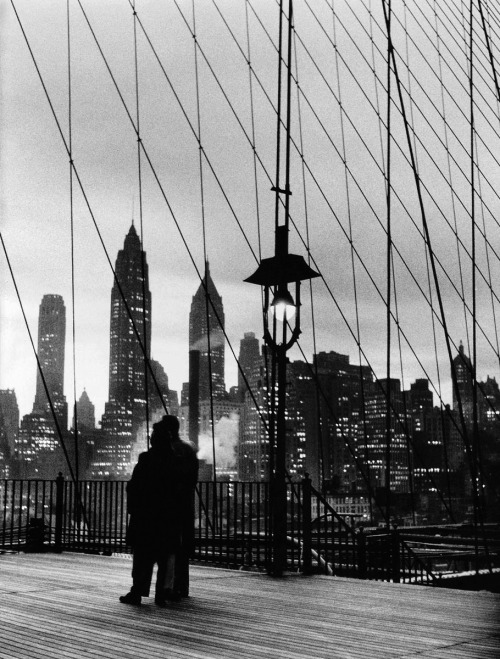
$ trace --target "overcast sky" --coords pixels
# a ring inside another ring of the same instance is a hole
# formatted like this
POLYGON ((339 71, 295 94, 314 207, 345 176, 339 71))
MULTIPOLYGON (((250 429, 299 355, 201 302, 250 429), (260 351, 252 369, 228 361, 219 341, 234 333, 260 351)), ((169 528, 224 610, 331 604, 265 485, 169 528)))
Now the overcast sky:
MULTIPOLYGON (((262 336, 259 289, 242 281, 255 270, 258 258, 273 254, 276 132, 278 5, 270 0, 195 0, 199 102, 197 106, 192 0, 164 1, 136 0, 140 133, 154 172, 144 154, 141 158, 142 228, 152 291, 152 356, 163 364, 173 389, 179 390, 188 376, 188 314, 206 252, 215 284, 223 298, 227 333, 235 353, 246 330, 262 336), (199 121, 203 151, 203 213, 197 138, 199 121), (252 76, 246 58, 250 52, 252 76)), ((365 357, 380 378, 386 375, 386 244, 387 208, 384 178, 387 154, 387 98, 386 37, 381 2, 373 0, 295 0, 297 88, 293 90, 291 172, 291 251, 306 256, 306 242, 322 277, 313 283, 314 326, 317 350, 342 352, 358 364, 357 329, 365 357)), ((76 396, 86 387, 100 417, 108 392, 109 310, 113 276, 95 224, 113 265, 133 219, 140 232, 141 220, 136 136, 124 103, 133 121, 137 120, 133 15, 129 0, 70 0, 71 113, 69 107, 67 0, 14 1, 67 144, 71 117, 72 154, 83 189, 73 180, 76 396), (123 98, 123 103, 83 14, 83 7, 123 98)), ((471 336, 471 319, 460 299, 463 288, 467 304, 472 308, 470 145, 466 26, 469 10, 458 1, 421 1, 396 4, 392 25, 407 120, 416 129, 413 143, 422 184, 422 194, 450 334, 455 345, 471 336)), ((71 216, 69 158, 11 3, 0 0, 0 139, 1 231, 36 345, 38 310, 43 294, 62 294, 67 308, 66 396, 73 403, 73 305, 71 287, 71 216)), ((404 385, 427 374, 439 389, 437 363, 444 399, 450 400, 449 372, 442 327, 432 315, 429 298, 438 312, 435 284, 427 279, 430 266, 422 236, 422 218, 409 157, 397 87, 392 76, 391 209, 396 294, 390 304, 400 323, 404 385)), ((498 109, 481 28, 475 15, 476 211, 478 374, 500 377, 495 323, 500 312, 499 217, 498 109)), ((3 253, 0 259, 0 387, 16 389, 22 415, 31 411, 35 392, 35 360, 3 253)), ((301 346, 308 360, 313 354, 313 325, 307 285, 303 297, 301 346)), ((496 57, 500 32, 498 10, 485 4, 496 57)), ((392 376, 401 377, 398 334, 392 325, 392 376)), ((237 370, 229 346, 226 351, 226 385, 236 384, 237 370)), ((302 358, 296 348, 290 358, 302 358)))

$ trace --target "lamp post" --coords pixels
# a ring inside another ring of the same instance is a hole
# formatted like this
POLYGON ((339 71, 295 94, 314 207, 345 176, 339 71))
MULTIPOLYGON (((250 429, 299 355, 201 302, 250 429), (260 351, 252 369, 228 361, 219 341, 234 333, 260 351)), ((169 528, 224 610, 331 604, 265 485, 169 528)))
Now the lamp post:
POLYGON ((246 282, 262 286, 264 291, 264 341, 276 355, 277 369, 277 384, 278 390, 276 415, 273 469, 271 475, 271 512, 273 541, 272 564, 272 574, 281 577, 286 567, 287 498, 286 493, 286 411, 287 351, 297 340, 301 332, 300 325, 300 282, 320 275, 308 266, 302 256, 288 253, 288 228, 285 224, 276 228, 275 256, 267 259, 263 259, 254 274, 247 278, 246 282), (271 331, 269 327, 271 321, 275 330, 278 322, 281 326, 281 335, 279 339, 276 331, 271 331), (295 300, 288 289, 289 284, 295 284, 295 300), (275 316, 270 321, 270 311, 275 316))
POLYGON ((272 460, 271 465, 271 522, 273 538, 272 575, 281 576, 286 568, 287 499, 286 490, 286 377, 287 351, 297 340, 300 334, 300 282, 320 275, 307 265, 302 256, 289 253, 288 244, 289 233, 290 177, 290 141, 292 37, 293 21, 293 1, 288 1, 286 103, 286 116, 282 119, 282 71, 284 64, 282 55, 284 36, 284 20, 283 0, 281 0, 279 26, 277 132, 276 185, 272 189, 276 194, 275 215, 275 253, 273 257, 261 260, 257 270, 244 281, 264 287, 264 340, 276 357, 278 396, 275 429, 274 443, 270 448, 272 460), (285 131, 285 188, 280 188, 280 138, 283 127, 285 131), (295 299, 288 289, 289 284, 295 284, 295 299), (273 314, 272 324, 273 332, 269 328, 271 310, 273 314), (284 218, 280 223, 280 213, 284 210, 284 218), (281 325, 281 335, 278 339, 278 325, 281 325), (286 200, 280 199, 283 194, 286 200))

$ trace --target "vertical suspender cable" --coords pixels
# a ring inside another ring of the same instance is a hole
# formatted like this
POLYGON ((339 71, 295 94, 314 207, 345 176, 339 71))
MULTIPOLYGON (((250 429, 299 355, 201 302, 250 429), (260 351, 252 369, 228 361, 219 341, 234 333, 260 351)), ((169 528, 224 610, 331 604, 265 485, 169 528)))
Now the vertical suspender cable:
MULTIPOLYGON (((363 376, 362 359, 360 347, 361 343, 358 295, 354 248, 350 193, 349 178, 347 164, 347 156, 344 121, 344 114, 341 108, 340 113, 340 122, 342 141, 342 156, 344 167, 348 221, 349 229, 349 238, 351 258, 351 265, 353 281, 353 291, 356 322, 356 340, 358 348, 360 391, 360 411, 362 416, 364 443, 364 448, 366 461, 368 488, 371 491, 371 473, 369 461, 367 454, 367 429, 365 409, 365 385, 363 376)), ((335 63, 337 79, 337 88, 339 107, 342 108, 342 98, 340 80, 340 73, 338 49, 336 46, 335 51, 335 63)), ((337 24, 335 8, 335 0, 332 0, 333 39, 335 44, 337 44, 337 24)), ((369 497, 370 514, 370 518, 373 518, 373 506, 372 497, 369 497)))
MULTIPOLYGON (((140 237, 141 247, 141 266, 142 288, 142 316, 143 330, 142 335, 144 355, 144 386, 147 448, 149 449, 150 442, 149 385, 149 370, 148 365, 150 350, 147 328, 149 319, 146 307, 147 303, 146 290, 144 238, 143 221, 142 169, 141 155, 140 116, 139 80, 138 59, 137 34, 137 15, 135 7, 135 0, 133 0, 133 23, 134 45, 135 90, 136 104, 137 155, 139 202, 140 237)), ((163 398, 159 389, 158 394, 163 398)))
MULTIPOLYGON (((316 357, 317 351, 316 326, 312 280, 309 280, 309 293, 311 308, 313 347, 314 362, 313 365, 316 384, 315 390, 316 394, 316 415, 317 431, 319 454, 319 460, 317 478, 323 487, 325 480, 325 465, 323 439, 320 390, 319 383, 318 365, 316 357)), ((298 92, 297 95, 297 110, 299 133, 299 138, 304 205, 305 222, 306 230, 306 246, 308 258, 308 265, 311 266, 310 243, 309 220, 304 159, 304 147, 302 117, 299 87, 299 74, 295 28, 293 32, 294 44, 295 77, 298 92)))
MULTIPOLYGON (((468 430, 457 380, 457 372, 452 358, 450 337, 438 278, 435 260, 423 199, 420 177, 416 166, 402 92, 394 51, 392 50, 391 55, 401 108, 408 147, 418 198, 425 238, 429 253, 433 276, 439 304, 441 318, 448 355, 451 368, 453 384, 457 393, 457 397, 462 433, 471 472, 474 506, 477 506, 477 483, 474 474, 476 470, 473 459, 471 444, 469 440, 468 430)), ((389 20, 385 3, 383 3, 384 17, 387 29, 389 20)), ((481 520, 485 544, 484 527, 481 520)))
POLYGON ((73 174, 72 135, 72 90, 71 67, 71 41, 70 18, 70 2, 67 0, 67 47, 68 69, 68 131, 69 167, 70 205, 71 256, 71 279, 72 301, 72 349, 73 371, 74 426, 75 474, 75 486, 78 490, 79 470, 79 436, 76 383, 76 356, 75 287, 75 254, 74 231, 73 174))
POLYGON ((387 242, 386 265, 387 284, 386 319, 387 328, 386 363, 386 457, 386 469, 385 480, 387 528, 390 531, 391 491, 390 483, 391 475, 391 390, 390 386, 391 366, 391 267, 392 239, 391 216, 391 101, 391 53, 392 49, 391 22, 392 13, 391 0, 383 0, 384 8, 387 1, 387 11, 388 15, 387 26, 387 146, 386 196, 387 204, 387 242))
POLYGON ((212 361, 210 327, 210 307, 208 279, 209 271, 208 264, 206 240, 206 227, 204 193, 203 164, 203 149, 201 141, 201 116, 199 82, 198 55, 198 47, 196 25, 196 21, 195 0, 192 0, 194 53, 197 119, 197 138, 199 149, 200 192, 201 200, 202 229, 203 243, 203 252, 205 268, 204 285, 207 340, 208 370, 208 374, 210 398, 210 410, 213 460, 213 481, 216 482, 216 456, 215 433, 215 424, 213 400, 212 361))
MULTIPOLYGON (((497 96, 496 102, 498 113, 500 119, 500 91, 498 78, 495 63, 495 59, 491 47, 491 40, 489 35, 483 10, 483 5, 482 0, 478 0, 478 5, 487 49, 489 55, 491 68, 497 96)), ((483 209, 483 231, 485 238, 485 249, 490 288, 490 294, 492 306, 492 312, 494 328, 496 340, 497 353, 499 356, 499 364, 500 362, 500 354, 498 330, 493 292, 493 288, 491 284, 491 276, 490 259, 488 243, 486 236, 486 225, 484 219, 484 207, 483 209)), ((482 193, 479 189, 479 199, 482 199, 482 193)), ((477 133, 474 137, 477 145, 477 133)), ((480 189, 480 179, 478 175, 479 185, 480 189)))
POLYGON ((256 145, 255 120, 254 96, 253 91, 253 77, 251 59, 251 51, 250 28, 249 21, 248 0, 245 0, 246 33, 247 45, 247 58, 249 77, 249 94, 251 118, 251 141, 253 153, 254 185, 257 222, 257 232, 258 248, 259 262, 262 258, 261 239, 260 206, 259 202, 256 145))
MULTIPOLYGON (((407 462, 407 467, 410 495, 413 523, 416 524, 416 515, 414 479, 414 458, 411 448, 411 443, 413 430, 409 423, 408 398, 405 393, 405 384, 403 364, 401 337, 401 329, 399 321, 399 312, 394 260, 394 256, 392 253, 392 266, 395 308, 395 313, 398 341, 398 346, 400 363, 401 383, 403 394, 403 428, 406 440, 407 462)), ((407 18, 407 8, 405 3, 404 8, 404 24, 406 59, 408 78, 407 82, 410 101, 410 114, 413 128, 415 123, 413 108, 414 108, 410 71, 410 57, 407 18)), ((415 160, 418 167, 418 157, 417 144, 415 130, 413 129, 415 160)), ((430 290, 430 301, 432 306, 432 294, 430 290)), ((424 252, 427 260, 428 256, 424 246, 424 252)), ((433 308, 431 305, 431 311, 433 316, 433 308)), ((428 475, 428 468, 424 466, 428 475)))
MULTIPOLYGON (((245 0, 246 37, 247 41, 247 60, 249 75, 249 92, 251 119, 251 142, 253 153, 254 182, 257 223, 257 234, 259 262, 262 260, 262 249, 259 196, 258 191, 257 153, 256 148, 255 117, 255 113, 253 87, 253 73, 251 55, 251 48, 249 14, 249 0, 245 0)), ((269 355, 264 345, 264 367, 267 398, 266 402, 267 412, 267 419, 266 430, 269 441, 269 463, 267 467, 270 475, 274 468, 272 442, 272 438, 274 438, 274 384, 275 380, 274 365, 274 359, 271 368, 271 375, 269 372, 269 355)), ((261 294, 262 314, 265 315, 267 307, 267 303, 265 299, 263 290, 261 288, 261 294)), ((263 462, 260 456, 260 473, 262 473, 263 462)), ((262 452, 258 454, 261 456, 262 452)))
MULTIPOLYGON (((469 25, 470 29, 469 36, 469 85, 470 107, 470 164, 471 170, 470 174, 471 188, 471 250, 472 272, 472 381, 473 388, 472 395, 472 420, 473 424, 472 439, 472 466, 473 490, 477 493, 479 485, 478 480, 478 439, 477 390, 477 331, 476 316, 477 312, 476 283, 476 235, 475 212, 475 170, 474 147, 474 74, 474 44, 473 13, 474 1, 470 0, 469 25)), ((479 573, 478 521, 480 501, 480 495, 474 497, 474 517, 475 539, 476 571, 476 577, 479 573)))
MULTIPOLYGON (((279 31, 278 54, 278 79, 277 86, 278 90, 277 109, 277 126, 276 133, 277 139, 276 158, 275 195, 275 233, 277 233, 279 225, 281 152, 281 125, 282 103, 282 74, 283 60, 282 56, 283 44, 283 18, 284 14, 283 5, 283 0, 279 0, 279 31)), ((277 364, 276 351, 271 350, 271 377, 270 400, 271 402, 269 432, 270 476, 274 480, 275 461, 276 447, 277 443, 276 438, 276 394, 277 364)), ((272 324, 272 332, 273 342, 277 343, 276 338, 277 326, 276 321, 276 317, 273 313, 272 324)), ((266 300, 264 311, 264 326, 266 326, 266 316, 268 312, 266 300)))

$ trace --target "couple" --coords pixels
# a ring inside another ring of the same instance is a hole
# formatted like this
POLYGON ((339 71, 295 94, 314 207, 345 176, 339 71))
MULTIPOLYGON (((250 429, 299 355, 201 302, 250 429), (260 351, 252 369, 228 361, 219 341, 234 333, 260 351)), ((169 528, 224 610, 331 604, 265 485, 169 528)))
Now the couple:
POLYGON ((127 542, 133 549, 132 587, 129 593, 119 598, 123 604, 141 605, 141 597, 149 597, 154 564, 158 565, 155 594, 155 603, 160 606, 165 606, 167 600, 177 601, 189 595, 189 557, 193 550, 194 540, 194 494, 198 476, 198 461, 195 448, 179 438, 179 418, 167 414, 162 420, 154 424, 150 442, 151 448, 140 455, 127 486, 127 510, 130 516, 127 532, 127 542))

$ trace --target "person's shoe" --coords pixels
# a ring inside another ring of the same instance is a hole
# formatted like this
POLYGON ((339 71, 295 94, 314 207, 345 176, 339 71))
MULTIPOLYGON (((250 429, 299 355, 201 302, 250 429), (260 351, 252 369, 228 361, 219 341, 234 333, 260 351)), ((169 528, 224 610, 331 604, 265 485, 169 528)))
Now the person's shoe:
POLYGON ((165 592, 165 599, 172 602, 176 602, 180 601, 181 597, 180 593, 177 593, 179 592, 168 589, 165 592))
POLYGON ((141 596, 135 594, 131 592, 127 594, 118 598, 121 603, 139 606, 141 605, 141 596))

